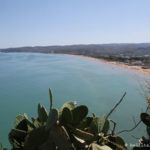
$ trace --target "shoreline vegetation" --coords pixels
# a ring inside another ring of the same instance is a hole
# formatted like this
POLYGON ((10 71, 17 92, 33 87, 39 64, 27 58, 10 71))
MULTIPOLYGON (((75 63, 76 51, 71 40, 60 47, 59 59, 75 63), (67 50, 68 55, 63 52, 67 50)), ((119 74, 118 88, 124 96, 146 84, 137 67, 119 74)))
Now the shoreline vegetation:
POLYGON ((134 44, 130 43, 132 44, 99 44, 79 45, 75 45, 55 46, 44 46, 26 47, 10 48, 4 49, 0 49, 0 52, 7 52, 5 53, 14 52, 27 52, 40 53, 57 54, 61 54, 78 55, 78 56, 90 58, 96 60, 96 59, 102 62, 106 63, 123 68, 136 71, 136 72, 150 75, 150 43, 142 43, 134 44))
POLYGON ((94 61, 98 61, 103 63, 111 65, 118 68, 118 67, 120 68, 127 69, 131 71, 135 71, 134 72, 146 75, 150 75, 150 66, 144 67, 141 65, 131 65, 123 62, 117 61, 108 60, 103 58, 97 58, 89 56, 80 55, 80 57, 84 58, 85 59, 89 59, 94 61))

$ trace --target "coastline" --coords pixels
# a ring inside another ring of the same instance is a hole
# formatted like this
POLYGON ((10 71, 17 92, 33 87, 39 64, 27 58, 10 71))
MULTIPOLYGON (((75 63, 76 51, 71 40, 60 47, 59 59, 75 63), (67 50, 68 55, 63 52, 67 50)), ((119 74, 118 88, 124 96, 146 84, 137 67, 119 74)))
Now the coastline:
MULTIPOLYGON (((56 55, 58 54, 65 55, 70 55, 80 57, 82 58, 91 60, 99 62, 106 64, 112 65, 113 67, 117 67, 131 71, 142 75, 146 75, 149 76, 150 74, 150 70, 149 68, 147 69, 142 68, 142 66, 133 65, 129 65, 122 62, 116 61, 109 61, 105 59, 92 57, 90 56, 80 55, 70 54, 52 53, 56 55)), ((53 54, 51 53, 38 53, 41 54, 53 54)), ((4 53, 5 52, 0 52, 0 53, 4 53)), ((16 53, 18 53, 17 51, 16 53)))
POLYGON ((78 56, 83 58, 88 59, 95 61, 101 62, 107 64, 109 64, 115 67, 118 67, 129 70, 130 71, 131 71, 145 75, 150 75, 150 69, 145 69, 141 67, 143 66, 135 66, 137 65, 131 66, 122 62, 112 61, 110 61, 103 59, 91 57, 90 56, 78 55, 78 56))

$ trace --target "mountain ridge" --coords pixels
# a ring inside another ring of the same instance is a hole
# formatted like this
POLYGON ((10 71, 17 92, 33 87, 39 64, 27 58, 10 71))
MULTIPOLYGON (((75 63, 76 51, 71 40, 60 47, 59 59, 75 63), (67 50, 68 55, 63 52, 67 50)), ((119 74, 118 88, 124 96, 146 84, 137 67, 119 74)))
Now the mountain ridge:
POLYGON ((80 55, 95 56, 118 56, 122 55, 125 56, 134 57, 141 56, 150 55, 150 43, 111 43, 109 44, 86 44, 68 45, 61 45, 43 46, 26 46, 22 47, 4 48, 0 49, 0 52, 29 52, 46 53, 51 53, 70 54, 80 55))

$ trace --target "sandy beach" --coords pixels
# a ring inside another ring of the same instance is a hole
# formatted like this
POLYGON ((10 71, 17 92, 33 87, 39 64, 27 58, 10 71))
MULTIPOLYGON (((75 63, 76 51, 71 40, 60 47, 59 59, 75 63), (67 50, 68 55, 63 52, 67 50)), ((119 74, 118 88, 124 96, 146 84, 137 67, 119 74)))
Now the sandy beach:
POLYGON ((102 63, 109 64, 115 67, 118 67, 130 70, 131 71, 132 71, 143 74, 148 75, 150 75, 150 69, 145 69, 141 67, 143 66, 131 66, 121 62, 112 61, 108 61, 103 59, 95 58, 87 56, 81 56, 81 55, 79 56, 85 59, 89 59, 94 61, 98 61, 102 63))

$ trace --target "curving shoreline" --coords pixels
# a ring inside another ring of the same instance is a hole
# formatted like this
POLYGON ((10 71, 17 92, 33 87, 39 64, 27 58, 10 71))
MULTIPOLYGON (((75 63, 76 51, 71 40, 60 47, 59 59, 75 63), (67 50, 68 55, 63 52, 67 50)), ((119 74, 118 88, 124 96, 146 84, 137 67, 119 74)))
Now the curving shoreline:
POLYGON ((122 62, 112 61, 108 61, 104 59, 101 59, 88 56, 80 55, 77 56, 81 57, 85 59, 89 59, 94 61, 98 61, 106 64, 109 64, 115 67, 120 67, 121 68, 128 69, 130 71, 134 71, 134 72, 146 75, 150 75, 150 69, 145 69, 141 67, 143 66, 135 66, 137 65, 131 66, 126 64, 122 62))
MULTIPOLYGON (((145 69, 141 67, 143 66, 129 65, 122 62, 116 61, 109 61, 105 59, 101 58, 91 57, 93 56, 82 55, 72 54, 56 53, 52 53, 56 55, 58 54, 65 55, 70 55, 80 57, 86 59, 88 59, 99 62, 111 65, 115 67, 119 67, 123 69, 127 69, 127 70, 131 71, 144 75, 150 75, 150 70, 149 68, 145 69)), ((51 53, 41 53, 44 54, 53 54, 51 53)), ((0 53, 4 53, 2 52, 0 52, 0 53)), ((16 53, 18 53, 17 51, 16 53)))

